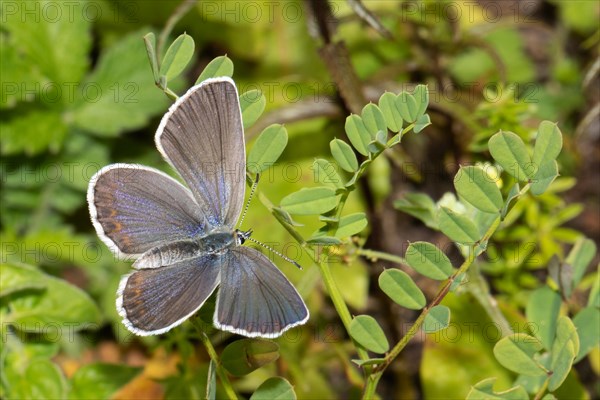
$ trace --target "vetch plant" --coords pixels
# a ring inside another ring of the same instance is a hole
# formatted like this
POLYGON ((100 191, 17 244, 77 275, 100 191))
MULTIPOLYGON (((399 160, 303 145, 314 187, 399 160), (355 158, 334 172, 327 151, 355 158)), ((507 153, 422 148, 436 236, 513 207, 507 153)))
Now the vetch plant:
MULTIPOLYGON (((453 241, 464 258, 462 265, 454 267, 448 257, 431 242, 411 242, 403 257, 363 248, 352 237, 361 233, 369 224, 364 213, 344 214, 344 206, 372 163, 387 150, 400 144, 404 135, 411 131, 418 133, 431 123, 427 113, 428 95, 426 86, 420 85, 413 92, 385 93, 376 104, 366 104, 360 115, 351 115, 346 118, 345 134, 349 142, 335 137, 330 143, 331 159, 317 158, 313 164, 315 180, 320 185, 308 187, 287 195, 277 203, 260 193, 259 198, 275 218, 310 255, 318 270, 339 317, 353 341, 358 359, 352 361, 363 371, 365 382, 363 398, 373 398, 381 375, 420 330, 430 333, 445 329, 451 321, 451 310, 441 303, 446 295, 474 279, 467 276, 479 273, 470 270, 487 249, 487 245, 496 232, 507 228, 505 221, 514 205, 526 197, 542 195, 559 175, 556 159, 562 149, 562 135, 555 123, 544 121, 540 124, 534 145, 530 147, 518 136, 511 132, 500 131, 489 139, 488 148, 495 164, 463 166, 453 179, 457 197, 454 201, 436 204, 426 196, 415 194, 397 204, 398 209, 419 217, 431 227, 440 231, 453 241), (407 266, 423 276, 442 282, 437 295, 428 301, 410 276, 398 268, 385 270, 379 277, 380 289, 400 306, 422 311, 415 322, 398 343, 390 344, 376 319, 369 315, 352 316, 331 273, 327 257, 333 249, 342 249, 349 256, 362 256, 372 259, 384 259, 407 266), (315 216, 323 225, 307 238, 296 229, 300 225, 293 216, 315 216), (500 184, 499 170, 515 182, 508 188, 500 184)), ((524 384, 518 378, 511 390, 493 394, 493 378, 476 384, 467 398, 492 395, 507 399, 516 394, 553 392, 560 387, 577 356, 582 357, 578 334, 572 321, 566 315, 559 318, 557 307, 552 317, 558 321, 550 342, 543 343, 529 334, 513 333, 505 320, 500 326, 503 336, 494 349, 495 356, 503 366, 518 373, 540 377, 537 384, 524 384)), ((248 155, 248 182, 254 182, 259 174, 275 163, 288 143, 284 126, 271 125, 262 132, 248 155)), ((222 353, 223 362, 209 349, 215 366, 223 365, 232 374, 238 376, 244 372, 235 361, 233 346, 244 346, 246 355, 273 354, 256 358, 268 363, 278 356, 275 348, 246 339, 233 343, 222 353)), ((255 122, 264 109, 264 96, 245 94, 240 95, 245 128, 255 122)), ((218 57, 201 74, 202 79, 224 74, 232 76, 233 66, 227 57, 218 57)), ((272 383, 283 391, 289 385, 281 379, 272 383)), ((592 323, 582 328, 588 338, 593 334, 592 323)), ((535 311, 528 312, 528 318, 534 322, 540 322, 535 311)), ((584 312, 597 319, 597 309, 590 309, 584 312)), ((228 379, 221 374, 222 384, 229 386, 228 379)), ((164 76, 159 73, 158 82, 165 82, 164 76)), ((585 347, 588 351, 594 345, 587 343, 585 347)), ((583 261, 579 269, 588 267, 583 261)), ((190 59, 185 55, 173 58, 190 59)), ((264 364, 251 362, 256 367, 264 364)), ((160 87, 169 94, 168 88, 160 87)))
MULTIPOLYGON (((516 32, 526 9, 504 17, 510 24, 450 20, 444 6, 423 9, 392 2, 305 2, 320 32, 306 31, 306 40, 297 40, 300 25, 265 18, 240 26, 225 15, 227 2, 159 2, 150 10, 142 9, 128 28, 103 18, 38 18, 30 9, 57 9, 55 2, 14 1, 6 2, 6 22, 0 35, 2 66, 0 249, 0 398, 133 398, 156 392, 166 398, 394 398, 398 396, 541 399, 598 397, 594 382, 600 345, 600 288, 598 270, 589 266, 597 257, 594 222, 586 176, 598 177, 582 160, 593 161, 594 136, 586 132, 594 115, 595 4, 587 1, 585 14, 570 2, 544 1, 539 3, 560 11, 529 26, 516 32), (236 58, 235 74, 239 94, 248 143, 245 177, 249 187, 256 187, 248 218, 260 239, 304 268, 300 271, 271 252, 270 257, 293 283, 311 311, 311 319, 276 339, 241 338, 213 327, 215 295, 187 322, 160 336, 136 337, 123 327, 114 305, 119 279, 132 265, 115 259, 91 232, 83 193, 92 175, 111 162, 131 162, 165 168, 150 138, 167 106, 196 82, 233 75, 236 58), (531 58, 528 37, 534 33, 545 45, 531 58), (165 29, 155 36, 144 25, 165 22, 165 29), (572 52, 563 51, 583 35, 592 35, 572 52), (188 32, 170 37, 178 23, 188 32), (194 19, 182 18, 189 10, 194 19)), ((119 2, 83 2, 90 10, 129 7, 119 2)), ((265 17, 271 5, 252 3, 265 17)))

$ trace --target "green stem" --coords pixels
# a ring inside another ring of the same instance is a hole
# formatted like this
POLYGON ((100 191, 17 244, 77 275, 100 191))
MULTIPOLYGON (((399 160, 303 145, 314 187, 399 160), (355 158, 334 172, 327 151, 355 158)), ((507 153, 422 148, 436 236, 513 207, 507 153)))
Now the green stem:
POLYGON ((500 215, 494 221, 480 241, 471 246, 467 257, 457 271, 445 281, 442 287, 434 298, 430 303, 422 312, 408 331, 386 356, 384 362, 376 366, 368 378, 363 394, 363 399, 370 399, 374 397, 377 384, 382 375, 385 370, 419 331, 426 317, 431 309, 440 303, 449 291, 452 284, 456 278, 466 272, 476 259, 476 250, 479 245, 488 241, 489 239, 497 229, 501 222, 500 215))
POLYGON ((166 41, 172 30, 182 17, 196 4, 197 0, 184 0, 174 11, 172 15, 167 20, 164 27, 159 36, 157 44, 157 55, 159 58, 163 56, 163 51, 166 41))
POLYGON ((384 252, 367 249, 360 248, 356 250, 356 254, 357 254, 366 258, 373 261, 376 261, 380 259, 392 262, 399 264, 408 265, 406 261, 403 257, 398 256, 384 252))
POLYGON ((180 97, 170 89, 168 87, 164 87, 160 86, 161 89, 171 100, 175 101, 180 97))
POLYGON ((534 400, 538 400, 542 399, 543 396, 547 389, 549 384, 550 378, 548 377, 544 382, 542 386, 538 392, 536 394, 534 398, 534 400))
MULTIPOLYGON (((334 280, 329 267, 311 255, 311 256, 318 267, 330 297, 339 316, 347 332, 350 333, 350 325, 352 321, 352 317, 348 308, 334 280)), ((359 357, 363 360, 368 360, 370 357, 366 351, 356 343, 354 343, 359 357)))
POLYGON ((216 368, 216 372, 229 399, 236 399, 238 398, 224 369, 223 368, 219 358, 210 340, 202 328, 198 323, 196 318, 192 318, 191 321, 198 331, 199 333, 200 339, 205 347, 210 358, 214 363, 216 368))
MULTIPOLYGON (((322 277, 326 288, 337 312, 347 332, 348 332, 352 318, 351 314, 340 292, 328 266, 319 259, 319 254, 314 252, 308 251, 307 253, 317 266, 322 277)), ((284 220, 278 213, 273 211, 274 206, 270 200, 259 192, 259 197, 261 201, 271 212, 275 218, 290 234, 304 249, 308 245, 300 233, 291 225, 284 220)), ((357 344, 354 343, 359 357, 363 360, 369 360, 368 353, 357 344)))

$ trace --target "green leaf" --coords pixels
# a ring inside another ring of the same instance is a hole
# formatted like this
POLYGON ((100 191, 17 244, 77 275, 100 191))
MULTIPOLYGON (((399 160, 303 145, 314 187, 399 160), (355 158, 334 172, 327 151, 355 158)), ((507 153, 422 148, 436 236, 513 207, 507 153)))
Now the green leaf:
POLYGON ((148 57, 153 75, 155 82, 159 82, 159 74, 158 59, 156 53, 156 39, 154 33, 150 32, 143 37, 148 57))
POLYGON ((15 292, 28 289, 39 290, 46 288, 46 282, 45 277, 35 270, 24 269, 18 266, 2 263, 0 265, 0 276, 3 278, 0 281, 0 297, 6 296, 15 292))
POLYGON ((277 124, 273 124, 263 130, 254 144, 248 155, 247 168, 250 172, 256 174, 265 170, 274 164, 278 160, 288 143, 288 136, 286 128, 284 126, 277 124))
POLYGON ((312 245, 321 245, 325 246, 336 245, 343 243, 342 242, 339 238, 325 235, 315 235, 306 240, 307 244, 312 245))
POLYGON ((209 363, 209 367, 207 377, 207 381, 205 398, 208 400, 216 400, 216 391, 217 387, 216 380, 216 369, 217 367, 215 362, 211 359, 209 363))
POLYGON ((403 198, 394 202, 394 207, 399 210, 404 212, 422 221, 427 226, 438 231, 438 225, 435 220, 434 215, 436 207, 434 202, 428 195, 420 193, 406 193, 403 198))
POLYGON ((146 57, 146 51, 144 43, 140 38, 144 36, 145 29, 127 35, 102 53, 95 69, 80 86, 79 94, 73 107, 64 117, 68 121, 72 122, 74 126, 99 136, 115 136, 125 131, 137 129, 145 127, 153 116, 164 112, 169 103, 164 93, 156 89, 152 75, 148 73, 148 67, 145 63, 139 61, 146 57))
POLYGON ((16 371, 10 363, 3 367, 3 377, 6 376, 10 384, 8 388, 9 394, 5 397, 3 393, 3 398, 22 399, 45 399, 52 400, 66 398, 66 384, 64 376, 60 368, 49 360, 45 359, 33 359, 29 364, 18 366, 22 369, 16 371))
POLYGON ((389 344, 382 329, 374 318, 368 315, 359 315, 354 318, 350 324, 349 333, 352 338, 359 344, 367 350, 380 354, 387 352, 389 348, 389 344))
POLYGON ((71 388, 69 395, 69 399, 97 399, 102 398, 107 399, 112 397, 116 392, 130 381, 141 372, 142 368, 128 366, 119 364, 93 363, 81 367, 77 370, 71 379, 71 388))
POLYGON ((100 312, 96 305, 86 292, 60 279, 49 276, 35 268, 23 265, 17 266, 3 265, 3 281, 7 273, 11 282, 27 277, 36 282, 43 281, 46 288, 42 291, 28 292, 15 292, 9 300, 10 313, 6 316, 5 320, 20 330, 34 332, 53 326, 57 329, 68 329, 76 331, 83 329, 96 327, 100 320, 100 312), (22 275, 15 279, 14 275, 22 275))
MULTIPOLYGON (((559 261, 559 256, 553 255, 548 262, 547 266, 548 272, 548 277, 558 285, 558 290, 562 297, 566 299, 570 298, 573 288, 572 275, 573 273, 571 264, 559 261)), ((580 236, 578 231, 575 237, 579 238, 580 236)))
POLYGON ((401 116, 400 111, 396 102, 396 95, 390 92, 386 92, 380 97, 379 102, 379 107, 384 116, 388 129, 393 132, 398 132, 402 129, 403 121, 401 116))
POLYGON ((369 155, 368 148, 368 144, 371 142, 372 138, 361 117, 357 115, 353 114, 346 118, 345 126, 345 130, 348 137, 351 143, 358 152, 365 156, 369 155))
POLYGON ((352 360, 353 363, 360 367, 371 365, 378 365, 383 363, 387 360, 384 358, 372 358, 367 360, 355 359, 352 360))
POLYGON ((207 65, 203 70, 194 84, 198 84, 206 79, 226 76, 227 77, 232 77, 234 70, 234 65, 232 61, 225 55, 223 56, 219 56, 214 59, 210 62, 207 65))
POLYGON ((417 105, 417 111, 416 113, 418 119, 424 115, 429 103, 429 96, 428 89, 426 85, 421 84, 417 85, 413 92, 413 96, 417 105))
POLYGON ((540 195, 544 193, 553 181, 559 176, 558 169, 558 165, 556 160, 550 160, 542 164, 539 169, 537 169, 535 176, 531 179, 532 183, 530 189, 532 194, 536 195, 540 195))
POLYGON ((279 348, 278 344, 272 341, 259 339, 241 339, 230 344, 222 351, 221 360, 223 365, 233 376, 244 376, 263 366, 272 362, 279 358, 279 348))
POLYGON ((53 154, 60 150, 67 135, 67 127, 63 119, 59 113, 51 110, 42 110, 32 109, 32 110, 17 114, 12 118, 0 120, 0 154, 7 155, 25 153, 30 156, 38 154, 49 150, 53 154))
POLYGON ((244 129, 245 129, 253 125, 263 113, 266 106, 266 99, 260 90, 253 89, 255 90, 250 90, 244 93, 240 96, 240 105, 242 112, 243 125, 244 129))
POLYGON ((404 91, 397 96, 396 101, 397 106, 400 112, 401 117, 406 121, 411 123, 416 121, 419 116, 418 114, 419 108, 420 108, 415 99, 414 96, 404 91))
POLYGON ((296 395, 292 386, 286 379, 279 377, 272 377, 263 382, 251 396, 249 400, 296 400, 296 395))
POLYGON ((275 215, 277 219, 288 225, 296 227, 300 226, 304 226, 304 225, 293 220, 290 214, 286 211, 279 207, 272 207, 271 212, 275 215))
POLYGON ((531 293, 526 309, 526 314, 527 320, 533 323, 535 327, 534 335, 539 339, 546 349, 550 350, 555 337, 556 324, 561 304, 561 300, 560 295, 547 286, 544 286, 531 293))
POLYGON ((380 274, 378 282, 382 291, 396 303, 402 306, 410 309, 419 310, 423 308, 426 304, 426 300, 424 295, 408 274, 398 269, 387 269, 380 274))
POLYGON ((454 179, 454 185, 458 194, 476 208, 482 211, 490 213, 498 213, 501 209, 503 205, 502 195, 494 180, 480 167, 471 166, 461 167, 454 179))
POLYGON ((405 258, 408 264, 415 270, 421 274, 430 278, 438 280, 442 280, 448 278, 452 273, 453 269, 450 261, 446 255, 441 250, 431 243, 425 242, 413 242, 408 247, 405 254, 405 258))
POLYGON ((415 123, 413 130, 415 133, 419 133, 424 129, 432 123, 428 114, 423 114, 425 115, 420 116, 415 123))
POLYGON ((438 214, 438 222, 441 231, 452 240, 458 243, 465 243, 472 244, 477 242, 482 238, 476 226, 470 219, 463 215, 455 212, 445 207, 441 207, 438 214))
POLYGON ((358 170, 358 162, 355 154, 351 147, 345 142, 339 139, 333 139, 330 143, 330 149, 333 157, 339 166, 344 170, 350 172, 354 172, 358 170))
POLYGON ((330 184, 337 188, 344 188, 344 184, 336 169, 336 166, 327 160, 323 159, 316 159, 313 163, 313 169, 315 181, 319 183, 326 184, 330 184))
POLYGON ((343 238, 352 236, 361 232, 368 224, 365 213, 361 212, 345 215, 339 220, 337 229, 335 233, 335 237, 339 238, 343 238))
MULTIPOLYGON (((94 17, 87 17, 85 8, 77 7, 72 8, 67 6, 63 7, 58 3, 45 2, 14 1, 3 6, 3 31, 8 31, 9 45, 18 48, 21 57, 26 59, 27 63, 35 66, 37 71, 44 77, 39 79, 42 83, 41 88, 47 82, 54 82, 63 87, 63 83, 75 83, 81 80, 88 68, 90 63, 89 52, 92 46, 91 23, 94 17), (9 5, 13 5, 14 13, 9 13, 9 5)), ((64 103, 68 102, 68 96, 60 96, 64 103)), ((146 72, 148 67, 144 65, 146 72)))
POLYGON ((529 396, 527 392, 523 387, 519 385, 505 391, 500 392, 496 392, 492 389, 497 378, 493 377, 494 378, 489 378, 479 382, 473 386, 467 395, 466 400, 518 400, 529 399, 529 396))
POLYGON ((524 333, 520 333, 505 337, 499 340, 494 347, 493 351, 498 362, 508 369, 517 373, 528 376, 535 376, 544 375, 545 371, 541 368, 538 362, 534 360, 534 355, 543 349, 543 345, 535 338, 524 333))
POLYGON ((535 168, 531 161, 531 158, 523 141, 519 136, 514 133, 506 131, 500 131, 491 137, 488 143, 489 149, 492 156, 505 171, 513 176, 519 181, 526 181, 534 176, 535 168))
POLYGON ((383 114, 379 108, 373 103, 369 103, 362 109, 361 116, 365 126, 370 133, 371 139, 374 138, 377 132, 382 131, 387 134, 387 125, 383 114))
POLYGON ((546 163, 557 158, 562 148, 562 135, 556 123, 553 123, 549 121, 543 121, 539 126, 533 152, 532 161, 535 166, 539 168, 546 163))
POLYGON ((584 358, 591 350, 600 344, 600 310, 595 307, 585 307, 573 318, 573 323, 576 328, 580 343, 579 353, 576 356, 575 362, 577 362, 584 358))
POLYGON ((450 320, 450 310, 447 306, 441 305, 436 305, 430 309, 424 320, 422 328, 425 333, 433 333, 439 331, 448 327, 450 320))
POLYGON ((377 154, 386 149, 387 147, 387 139, 385 135, 387 134, 386 132, 382 131, 378 131, 375 139, 371 141, 368 145, 368 150, 370 153, 377 154))
POLYGON ((594 241, 586 238, 582 238, 577 241, 567 257, 566 262, 572 266, 573 270, 573 282, 574 286, 577 286, 583 277, 589 265, 596 254, 597 249, 594 241))
POLYGON ((502 218, 504 218, 508 212, 509 210, 510 205, 512 201, 513 200, 518 197, 520 190, 520 186, 518 182, 515 182, 513 186, 511 188, 504 203, 501 213, 502 218))
POLYGON ((159 75, 167 77, 167 83, 179 75, 186 67, 193 56, 195 46, 193 38, 185 33, 183 33, 169 46, 160 66, 159 75))
POLYGON ((549 382, 548 389, 552 392, 559 388, 566 378, 570 371, 574 360, 580 349, 579 338, 575 326, 571 320, 565 316, 561 316, 558 320, 557 324, 556 337, 553 344, 550 368, 552 372, 549 382))
POLYGON ((299 191, 292 193, 281 200, 280 206, 290 214, 305 215, 322 214, 336 207, 338 203, 338 200, 335 192, 332 188, 326 187, 317 187, 313 188, 304 188, 299 191))

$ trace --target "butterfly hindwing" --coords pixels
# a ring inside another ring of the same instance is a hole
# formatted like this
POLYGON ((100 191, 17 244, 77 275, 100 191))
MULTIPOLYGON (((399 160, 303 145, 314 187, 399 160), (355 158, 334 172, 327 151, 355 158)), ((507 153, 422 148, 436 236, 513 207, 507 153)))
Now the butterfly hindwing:
POLYGON ((142 336, 163 333, 180 324, 196 312, 204 303, 217 287, 222 259, 220 255, 208 254, 201 256, 181 261, 169 266, 157 268, 139 270, 123 277, 119 288, 117 300, 117 308, 125 324, 130 331, 142 336))
POLYGON ((305 304, 295 288, 277 267, 262 253, 252 248, 239 246, 232 249, 226 253, 222 264, 221 279, 214 319, 215 325, 220 329, 251 337, 260 337, 273 338, 279 336, 288 329, 306 322, 309 314, 305 304))

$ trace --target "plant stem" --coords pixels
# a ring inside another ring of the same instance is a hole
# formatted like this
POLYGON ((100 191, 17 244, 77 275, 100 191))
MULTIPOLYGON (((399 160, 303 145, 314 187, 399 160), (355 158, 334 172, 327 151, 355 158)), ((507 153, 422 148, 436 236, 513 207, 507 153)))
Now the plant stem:
POLYGON ((360 248, 356 250, 356 254, 357 254, 371 260, 376 260, 380 259, 390 261, 399 264, 408 265, 406 261, 403 257, 397 256, 389 253, 372 250, 368 249, 360 248))
POLYGON ((550 378, 548 377, 544 382, 542 386, 536 395, 535 394, 534 400, 540 400, 543 396, 547 389, 549 384, 550 378))
POLYGON ((384 363, 376 365, 368 379, 363 394, 363 399, 370 399, 374 397, 377 384, 382 375, 385 370, 393 361, 410 341, 419 331, 426 317, 431 309, 440 303, 449 291, 452 284, 457 277, 466 272, 476 259, 476 250, 479 245, 488 241, 489 239, 497 229, 501 221, 499 215, 494 221, 485 234, 478 242, 471 246, 467 257, 457 271, 445 281, 443 285, 435 297, 430 303, 422 312, 408 331, 386 356, 384 363))
POLYGON ((197 0, 184 0, 174 11, 172 15, 167 20, 164 27, 159 36, 157 44, 157 57, 160 59, 164 55, 163 52, 164 46, 169 35, 174 27, 185 14, 196 4, 197 0))
POLYGON ((214 363, 216 368, 216 372, 229 399, 236 399, 238 398, 224 369, 223 368, 219 358, 210 340, 200 325, 198 325, 196 318, 192 318, 191 321, 198 331, 199 333, 200 339, 205 347, 210 358, 214 363))
MULTIPOLYGON (((352 318, 351 314, 331 273, 329 266, 322 262, 318 253, 307 251, 310 257, 317 266, 329 295, 340 318, 347 332, 348 332, 352 318)), ((278 213, 273 211, 274 206, 270 200, 260 192, 258 195, 261 201, 271 212, 274 217, 305 250, 308 245, 300 233, 291 225, 284 220, 278 213)), ((369 359, 368 353, 354 341, 358 356, 364 361, 369 359)))
MULTIPOLYGON (((350 333, 350 324, 352 321, 352 317, 348 308, 331 273, 329 266, 313 257, 313 259, 319 269, 325 285, 336 310, 347 332, 350 333)), ((354 342, 358 356, 363 360, 367 360, 370 358, 368 354, 364 349, 354 342)))
POLYGON ((172 100, 175 101, 177 100, 179 96, 170 89, 168 87, 164 87, 160 86, 161 90, 172 100))

